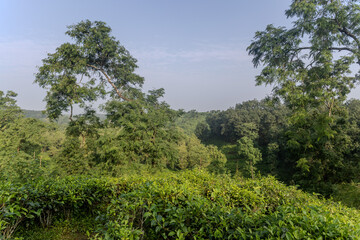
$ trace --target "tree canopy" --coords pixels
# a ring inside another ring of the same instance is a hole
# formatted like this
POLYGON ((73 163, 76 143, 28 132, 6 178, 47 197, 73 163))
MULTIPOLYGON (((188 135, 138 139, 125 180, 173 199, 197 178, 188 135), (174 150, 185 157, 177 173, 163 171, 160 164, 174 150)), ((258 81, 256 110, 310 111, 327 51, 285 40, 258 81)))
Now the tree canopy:
POLYGON ((347 114, 343 104, 348 94, 355 86, 359 82, 358 73, 353 73, 353 66, 360 65, 360 38, 360 6, 357 0, 344 1, 338 0, 331 1, 315 0, 293 0, 291 6, 285 13, 288 18, 295 18, 290 29, 268 25, 265 30, 256 32, 254 39, 248 49, 249 54, 253 56, 253 62, 255 67, 262 65, 263 69, 256 79, 257 85, 266 84, 273 85, 273 95, 274 99, 282 100, 291 111, 291 115, 288 119, 289 127, 285 133, 288 152, 292 159, 286 164, 294 170, 302 183, 311 185, 315 182, 328 181, 337 181, 338 177, 336 173, 340 171, 347 162, 343 155, 348 151, 348 138, 345 133, 347 114))
POLYGON ((56 49, 56 53, 48 54, 47 58, 43 60, 43 64, 36 75, 35 81, 39 86, 48 90, 46 98, 48 115, 51 119, 55 119, 59 117, 63 111, 71 111, 70 118, 72 118, 73 106, 77 104, 84 108, 87 104, 108 96, 114 97, 120 100, 128 101, 136 97, 138 88, 142 86, 144 79, 135 73, 136 65, 137 60, 131 56, 129 52, 111 34, 111 28, 103 22, 99 21, 92 22, 88 20, 84 20, 77 24, 69 26, 66 34, 72 38, 73 43, 65 43, 56 49))

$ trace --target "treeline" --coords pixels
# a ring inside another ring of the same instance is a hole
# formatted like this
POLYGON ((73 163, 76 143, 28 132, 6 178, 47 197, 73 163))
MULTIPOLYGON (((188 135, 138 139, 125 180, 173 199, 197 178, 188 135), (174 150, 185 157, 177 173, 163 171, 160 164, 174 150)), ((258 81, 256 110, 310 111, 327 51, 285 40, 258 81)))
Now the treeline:
POLYGON ((351 99, 341 106, 341 113, 329 125, 332 131, 326 136, 321 137, 319 131, 326 131, 317 121, 316 117, 307 119, 301 124, 293 124, 291 109, 284 104, 272 102, 268 100, 255 100, 247 101, 225 111, 214 111, 208 112, 205 120, 197 124, 195 134, 205 143, 214 143, 221 147, 225 153, 230 149, 240 165, 250 157, 254 163, 254 168, 264 175, 271 174, 286 182, 299 185, 308 190, 325 193, 330 190, 332 184, 344 182, 358 182, 360 177, 359 170, 359 156, 360 150, 359 145, 360 117, 360 100, 351 99), (252 148, 258 149, 260 154, 256 155, 250 152, 252 148), (248 149, 247 154, 243 149, 248 149), (305 160, 306 156, 310 161, 305 160))

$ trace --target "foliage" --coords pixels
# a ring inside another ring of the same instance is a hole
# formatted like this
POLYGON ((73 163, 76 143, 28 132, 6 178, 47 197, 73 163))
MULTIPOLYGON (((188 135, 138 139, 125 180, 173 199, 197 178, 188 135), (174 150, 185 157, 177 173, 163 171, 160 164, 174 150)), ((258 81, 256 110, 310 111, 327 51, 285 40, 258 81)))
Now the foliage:
MULTIPOLYGON (((22 109, 23 112, 25 117, 30 118, 32 118, 40 120, 44 122, 50 122, 50 121, 44 111, 30 110, 26 110, 22 109)), ((66 115, 61 115, 57 120, 53 120, 53 122, 56 122, 59 126, 60 128, 64 128, 68 125, 70 121, 69 119, 69 115, 68 115, 64 114, 66 115)), ((102 122, 106 118, 104 114, 102 114, 96 113, 95 116, 97 116, 102 122)))
POLYGON ((43 66, 40 67, 35 81, 40 86, 49 90, 45 99, 47 103, 47 114, 50 119, 56 119, 60 116, 62 112, 70 110, 70 119, 72 119, 73 107, 76 103, 85 108, 87 102, 93 102, 108 95, 116 96, 121 100, 129 100, 130 95, 136 94, 137 90, 136 87, 143 85, 143 78, 134 73, 135 69, 137 68, 136 61, 130 54, 114 37, 110 35, 112 29, 103 22, 86 20, 74 25, 67 27, 70 29, 65 33, 73 39, 76 43, 63 43, 53 54, 49 54, 47 58, 43 60, 43 66))
POLYGON ((343 182, 359 181, 360 134, 360 102, 356 100, 345 101, 347 95, 359 78, 351 74, 351 66, 358 63, 359 49, 357 22, 360 9, 355 1, 321 1, 295 0, 286 14, 290 17, 297 17, 292 29, 278 28, 269 25, 265 31, 256 33, 254 41, 248 49, 255 65, 263 64, 264 68, 257 78, 257 84, 273 84, 273 96, 268 99, 247 101, 225 111, 213 111, 205 113, 175 111, 166 103, 160 100, 164 95, 164 89, 151 90, 147 94, 140 91, 144 79, 136 74, 136 60, 111 34, 111 29, 103 22, 83 21, 70 27, 67 33, 75 42, 62 45, 45 59, 34 81, 49 91, 46 97, 48 118, 58 119, 63 112, 70 110, 69 123, 64 131, 53 124, 23 117, 15 100, 16 94, 10 91, 6 94, 0 91, 0 238, 22 237, 30 240, 34 234, 48 238, 42 229, 46 228, 55 235, 62 231, 68 232, 69 222, 80 221, 78 234, 96 239, 309 239, 356 239, 360 235, 359 212, 299 191, 294 187, 287 187, 272 177, 254 177, 257 169, 263 174, 272 174, 289 183, 299 184, 302 188, 327 194, 334 192, 334 199, 358 208, 358 184, 343 182), (106 100, 101 109, 107 114, 102 119, 90 106, 99 98, 106 100), (73 107, 78 104, 84 111, 73 117, 73 107), (234 179, 224 173, 235 173, 234 179), (171 172, 167 170, 193 170, 171 172), (341 55, 345 50, 351 55, 341 55), (240 178, 251 175, 252 179, 240 178), (220 148, 209 144, 216 143, 220 148))
POLYGON ((107 116, 102 122, 92 109, 86 108, 84 113, 74 116, 65 130, 56 128, 56 124, 43 122, 35 119, 20 117, 8 124, 6 129, 0 133, 0 160, 1 178, 18 182, 32 181, 40 177, 48 177, 74 175, 81 174, 95 176, 119 176, 135 166, 142 168, 139 164, 143 164, 152 168, 168 168, 173 169, 198 168, 207 168, 211 171, 220 173, 225 171, 226 158, 215 146, 205 146, 193 135, 189 137, 171 123, 179 116, 179 112, 169 108, 168 104, 158 101, 165 94, 162 88, 145 94, 139 93, 136 100, 128 101, 121 101, 113 100, 106 103, 103 108, 107 116))
POLYGON ((38 226, 31 226, 31 228, 27 227, 26 224, 21 225, 17 230, 17 235, 21 235, 21 237, 14 238, 17 240, 42 240, 46 239, 57 240, 82 240, 89 239, 90 232, 92 232, 96 226, 97 222, 93 217, 84 218, 84 216, 74 216, 69 219, 55 219, 51 227, 45 228, 38 226))
POLYGON ((179 156, 178 160, 177 167, 181 169, 192 168, 199 167, 197 168, 205 167, 209 166, 211 160, 210 159, 207 149, 207 147, 201 144, 199 139, 197 139, 194 135, 190 137, 187 137, 181 141, 178 148, 179 150, 179 156))
POLYGON ((264 174, 282 174, 278 163, 283 159, 284 147, 284 133, 287 127, 287 122, 286 117, 288 114, 288 110, 282 103, 276 103, 266 100, 252 100, 238 104, 233 108, 223 111, 214 111, 209 113, 206 119, 206 123, 198 123, 198 130, 209 128, 206 139, 201 138, 200 134, 197 136, 206 144, 213 144, 218 146, 228 159, 227 164, 227 169, 233 174, 237 172, 247 176, 249 172, 249 164, 245 163, 244 158, 239 158, 238 150, 234 149, 238 140, 245 137, 252 141, 253 145, 261 151, 262 160, 257 162, 255 167, 264 174), (201 125, 208 125, 203 128, 201 125))
POLYGON ((212 145, 206 146, 201 144, 200 140, 195 137, 195 135, 190 136, 184 136, 183 139, 179 142, 178 149, 178 159, 175 165, 176 169, 181 169, 206 168, 213 172, 217 172, 220 173, 225 171, 225 165, 227 160, 225 156, 217 147, 212 145))
POLYGON ((257 85, 273 85, 273 98, 282 100, 291 111, 291 115, 288 119, 290 125, 285 134, 287 151, 289 156, 282 166, 290 170, 289 174, 295 176, 292 178, 304 187, 312 190, 321 191, 318 187, 320 182, 334 183, 342 180, 349 181, 351 177, 338 173, 346 171, 344 166, 350 163, 344 158, 349 149, 349 138, 346 134, 346 111, 343 106, 347 95, 359 80, 356 74, 352 74, 352 67, 359 63, 359 26, 360 10, 358 1, 331 1, 293 0, 291 6, 286 12, 286 16, 295 18, 292 28, 268 26, 265 30, 256 32, 254 39, 248 49, 249 54, 253 56, 254 67, 261 65, 265 66, 256 78, 257 85))
POLYGON ((205 141, 209 140, 210 134, 210 129, 209 125, 205 122, 199 122, 196 126, 194 133, 197 137, 203 141, 205 141))
POLYGON ((21 112, 20 108, 16 105, 16 101, 14 98, 18 95, 14 92, 12 91, 8 91, 5 95, 4 92, 0 91, 0 130, 2 130, 6 129, 6 125, 17 119, 21 116, 21 112))
POLYGON ((191 135, 194 134, 197 136, 198 136, 196 133, 197 124, 205 122, 206 116, 209 114, 206 112, 198 112, 195 110, 191 110, 187 112, 182 112, 180 116, 175 120, 175 125, 181 128, 187 135, 191 135))
POLYGON ((214 145, 211 145, 207 146, 208 153, 211 160, 210 164, 207 169, 211 172, 216 173, 224 173, 226 170, 225 165, 226 167, 227 160, 226 156, 215 146, 214 145))
POLYGON ((253 145, 261 151, 262 159, 253 166, 263 174, 271 174, 288 183, 298 185, 310 192, 319 192, 327 196, 331 195, 334 189, 331 184, 351 181, 359 182, 359 168, 360 146, 359 131, 360 121, 359 117, 360 107, 359 101, 352 99, 339 106, 337 110, 333 111, 330 124, 324 124, 329 120, 328 112, 322 113, 321 109, 312 108, 307 111, 299 111, 291 116, 289 107, 272 99, 246 102, 224 111, 213 111, 207 116, 206 123, 209 127, 210 131, 208 139, 202 141, 206 144, 216 144, 227 157, 226 169, 233 174, 239 174, 243 176, 249 176, 249 167, 244 158, 240 158, 233 139, 245 137, 252 139, 253 145), (325 136, 330 130, 335 132, 336 138, 325 136), (257 126, 251 131, 246 131, 248 126, 257 126))
POLYGON ((293 188, 288 188, 280 184, 271 178, 244 181, 239 184, 229 178, 215 179, 210 175, 199 172, 187 172, 177 175, 165 176, 155 179, 143 180, 139 183, 130 186, 129 190, 111 203, 107 211, 108 223, 103 234, 108 237, 115 239, 160 239, 270 239, 284 237, 288 239, 298 239, 323 237, 332 238, 351 238, 356 239, 358 232, 357 213, 330 202, 319 201, 316 197, 301 193, 293 188), (338 223, 343 221, 344 225, 338 223), (343 227, 340 231, 339 226, 343 227))
POLYGON ((1 182, 0 193, 0 224, 0 237, 9 240, 19 225, 28 222, 31 226, 40 224, 43 227, 50 227, 55 219, 64 219, 85 214, 94 214, 100 208, 100 204, 104 204, 111 193, 111 188, 106 181, 98 179, 89 179, 82 177, 70 177, 62 179, 54 179, 40 180, 21 185, 10 183, 12 182, 1 182))
POLYGON ((344 207, 340 204, 319 199, 315 196, 301 192, 294 187, 288 187, 269 177, 258 179, 233 179, 226 175, 220 177, 198 170, 173 173, 165 171, 154 174, 143 172, 118 178, 104 179, 77 177, 69 177, 62 179, 48 179, 21 186, 3 182, 0 189, 1 209, 0 221, 2 235, 19 221, 13 235, 7 235, 7 238, 27 236, 27 239, 32 239, 30 232, 36 233, 33 229, 38 228, 43 223, 59 226, 58 221, 71 221, 81 216, 85 221, 90 222, 89 218, 97 219, 99 225, 86 228, 92 239, 197 239, 268 239, 281 238, 294 239, 319 238, 358 239, 360 228, 358 221, 360 216, 358 211, 344 207), (28 225, 26 232, 22 232, 22 226, 28 225))
POLYGON ((104 106, 107 113, 107 121, 110 127, 114 127, 121 128, 119 137, 120 145, 129 156, 128 160, 148 164, 154 166, 165 166, 170 165, 174 158, 176 141, 179 137, 179 133, 172 123, 179 112, 170 109, 169 105, 164 102, 157 100, 165 94, 163 89, 149 91, 149 94, 140 96, 138 100, 129 102, 110 101, 104 106))
POLYGON ((56 172, 56 168, 54 158, 61 149, 64 136, 62 132, 53 124, 45 123, 38 120, 26 118, 19 118, 7 124, 6 128, 0 132, 0 145, 2 146, 0 149, 0 178, 2 178, 23 181, 32 180, 35 178, 42 176, 48 176, 56 172))
POLYGON ((256 171, 255 164, 260 161, 261 161, 262 158, 260 150, 255 147, 254 146, 252 140, 247 137, 242 137, 237 143, 238 152, 240 159, 244 159, 246 163, 248 171, 249 172, 250 172, 252 178, 254 179, 255 175, 255 169, 256 171))
POLYGON ((341 202, 347 206, 349 206, 355 208, 360 209, 360 197, 359 199, 360 193, 360 187, 359 183, 355 183, 354 182, 350 183, 345 183, 333 185, 333 192, 332 197, 334 201, 336 201, 341 202))
MULTIPOLYGON (((280 184, 272 178, 267 178, 260 180, 249 180, 239 183, 228 178, 216 179, 212 176, 202 172, 191 172, 187 171, 180 174, 151 177, 150 179, 132 180, 133 184, 127 185, 127 189, 114 201, 109 206, 107 213, 108 223, 102 234, 113 239, 139 239, 144 237, 148 239, 202 239, 206 238, 219 239, 264 239, 279 238, 286 235, 291 239, 316 238, 321 236, 345 238, 356 238, 357 234, 354 228, 357 223, 357 216, 345 215, 348 210, 329 202, 325 203, 314 197, 280 184), (342 213, 335 213, 337 207, 342 213), (339 226, 345 227, 341 230, 337 230, 339 226), (343 226, 338 221, 345 221, 343 226)), ((355 214, 354 210, 349 210, 355 214)))
MULTIPOLYGON (((66 129, 66 137, 63 148, 55 158, 63 174, 87 174, 93 170, 110 175, 117 176, 125 165, 144 164, 154 167, 180 168, 178 162, 182 156, 179 147, 187 137, 172 124, 182 111, 172 110, 168 104, 160 100, 165 93, 163 88, 151 90, 146 94, 141 89, 144 79, 135 73, 137 67, 136 60, 111 34, 111 28, 103 22, 86 20, 71 26, 66 33, 73 39, 75 43, 66 43, 57 48, 56 52, 48 55, 36 76, 35 82, 48 90, 46 98, 47 106, 47 114, 50 119, 56 119, 65 111, 70 111, 70 122, 66 129), (101 108, 106 114, 106 118, 102 122, 90 105, 101 98, 105 101, 101 108), (73 117, 73 108, 77 104, 85 111, 81 114, 73 117)), ((196 153, 196 147, 183 154, 187 155, 188 167, 193 167, 196 153)), ((204 167, 209 165, 211 158, 207 155, 205 163, 200 165, 204 167)))

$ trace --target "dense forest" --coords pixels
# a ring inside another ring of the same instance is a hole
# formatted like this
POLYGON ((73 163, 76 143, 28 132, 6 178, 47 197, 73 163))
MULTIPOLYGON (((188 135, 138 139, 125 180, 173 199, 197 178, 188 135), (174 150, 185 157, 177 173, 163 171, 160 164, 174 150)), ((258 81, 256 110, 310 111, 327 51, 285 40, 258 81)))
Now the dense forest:
POLYGON ((294 0, 286 13, 287 17, 295 19, 290 29, 268 25, 264 31, 258 31, 247 50, 255 67, 261 66, 261 72, 256 78, 256 85, 272 85, 273 93, 263 100, 251 100, 240 103, 224 111, 217 110, 206 112, 175 110, 161 100, 165 93, 164 88, 143 91, 144 78, 136 74, 137 61, 111 33, 111 29, 105 22, 85 20, 68 27, 66 34, 72 40, 60 46, 43 60, 35 76, 35 83, 47 91, 45 112, 22 110, 17 104, 15 91, 0 91, 0 239, 255 239, 359 239, 360 233, 360 100, 346 98, 359 81, 358 74, 351 71, 359 65, 360 51, 359 31, 360 5, 355 1, 324 1, 294 0), (103 104, 96 108, 99 99, 103 104))
MULTIPOLYGON (((308 120, 302 119, 300 123, 291 122, 292 112, 286 105, 280 103, 272 105, 266 100, 259 101, 253 100, 241 103, 225 111, 218 111, 208 112, 205 120, 198 122, 194 131, 196 135, 205 144, 217 144, 224 153, 228 153, 228 159, 235 156, 236 164, 241 164, 246 173, 244 163, 248 167, 253 163, 253 171, 257 170, 263 175, 271 174, 290 184, 295 184, 310 192, 314 191, 326 195, 331 193, 333 184, 355 182, 359 182, 359 141, 358 136, 360 124, 359 120, 360 100, 352 99, 339 106, 342 115, 334 117, 330 125, 321 126, 324 122, 323 116, 316 116, 320 113, 313 113, 308 120), (317 123, 316 117, 322 118, 317 123)), ((248 178, 250 173, 248 168, 248 178)))

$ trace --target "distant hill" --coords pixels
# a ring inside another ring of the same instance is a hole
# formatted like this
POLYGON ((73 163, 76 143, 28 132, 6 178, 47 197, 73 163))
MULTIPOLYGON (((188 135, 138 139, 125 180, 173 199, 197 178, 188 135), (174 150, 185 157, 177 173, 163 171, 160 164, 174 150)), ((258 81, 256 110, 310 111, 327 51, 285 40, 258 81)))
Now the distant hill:
POLYGON ((182 114, 179 118, 176 119, 175 124, 179 127, 183 129, 186 134, 191 135, 195 133, 195 131, 196 127, 199 122, 205 122, 206 118, 210 113, 208 112, 198 112, 194 110, 192 110, 182 114))
MULTIPOLYGON (((35 110, 28 110, 22 109, 23 113, 24 113, 25 117, 29 118, 33 118, 38 119, 45 122, 49 122, 49 119, 48 119, 46 114, 43 113, 43 111, 35 110)), ((64 125, 68 124, 70 120, 68 115, 63 115, 59 117, 59 118, 56 122, 60 125, 64 125)))
MULTIPOLYGON (((194 110, 193 110, 186 112, 180 117, 175 120, 175 124, 179 127, 183 129, 186 134, 190 135, 194 134, 195 130, 196 127, 199 122, 205 122, 206 116, 210 114, 210 112, 198 112, 194 110)), ((38 110, 26 110, 24 109, 22 110, 26 118, 33 118, 38 119, 45 122, 49 122, 48 116, 42 112, 44 111, 38 110)), ((69 117, 69 115, 63 115, 59 117, 59 118, 56 122, 60 125, 66 125, 70 122, 69 117)), ((100 119, 101 120, 105 120, 107 115, 103 114, 97 114, 97 115, 100 119)))
POLYGON ((21 110, 24 112, 25 117, 29 118, 42 119, 46 119, 47 117, 42 111, 32 110, 23 110, 25 109, 21 110))
MULTIPOLYGON (((45 122, 49 122, 49 119, 48 119, 46 114, 43 113, 43 111, 35 110, 28 110, 22 109, 23 113, 24 113, 25 117, 29 118, 33 118, 38 119, 45 122)), ((69 117, 69 115, 61 115, 57 121, 56 122, 60 125, 65 125, 69 123, 70 122, 69 117)), ((98 117, 102 120, 103 120, 106 118, 105 114, 97 114, 98 117)))

